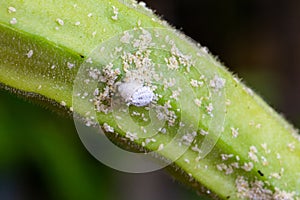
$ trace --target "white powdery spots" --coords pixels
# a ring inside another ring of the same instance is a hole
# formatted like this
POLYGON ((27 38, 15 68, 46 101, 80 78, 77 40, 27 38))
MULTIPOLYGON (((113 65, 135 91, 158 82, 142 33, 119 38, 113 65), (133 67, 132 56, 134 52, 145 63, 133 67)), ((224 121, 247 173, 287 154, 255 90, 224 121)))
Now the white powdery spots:
POLYGON ((194 139, 197 134, 196 132, 191 132, 193 133, 189 133, 182 136, 182 140, 183 144, 187 145, 188 146, 192 143, 194 139))
POLYGON ((234 171, 232 167, 232 166, 224 164, 225 163, 223 163, 216 165, 216 166, 219 171, 224 171, 226 175, 232 174, 234 171))
POLYGON ((68 62, 67 61, 67 66, 70 70, 71 69, 76 66, 75 65, 75 64, 68 62))
POLYGON ((172 110, 169 109, 173 107, 170 105, 170 101, 167 101, 163 106, 159 105, 156 105, 155 107, 157 115, 157 117, 159 120, 163 120, 167 121, 169 126, 174 126, 176 121, 177 117, 176 113, 172 110))
POLYGON ((200 133, 201 135, 205 136, 209 134, 209 132, 202 129, 201 128, 200 133))
POLYGON ((88 71, 88 73, 89 77, 93 79, 94 80, 98 80, 101 74, 101 71, 99 69, 95 68, 90 68, 88 71))
POLYGON ((244 163, 244 164, 241 168, 248 172, 252 170, 254 166, 252 162, 247 162, 249 163, 244 163))
POLYGON ((264 150, 266 154, 270 154, 271 152, 270 148, 269 150, 266 143, 262 143, 264 144, 261 144, 261 146, 264 150))
MULTIPOLYGON (((92 68, 88 70, 89 75, 92 79, 97 80, 102 83, 105 83, 106 85, 100 93, 100 91, 96 92, 97 95, 93 95, 95 96, 93 100, 95 105, 95 108, 97 112, 102 112, 106 114, 111 111, 111 98, 116 91, 116 83, 115 83, 120 74, 121 73, 119 68, 113 69, 113 65, 114 64, 110 63, 104 67, 101 73, 99 69, 94 69, 92 68)), ((95 92, 96 90, 95 89, 94 94, 95 92)))
POLYGON ((160 144, 157 150, 158 151, 160 151, 164 149, 164 144, 160 144))
POLYGON ((12 18, 10 21, 10 24, 15 25, 13 24, 17 24, 17 19, 16 18, 12 18))
POLYGON ((111 18, 114 20, 118 20, 119 9, 114 6, 112 6, 113 10, 113 14, 114 14, 111 18))
POLYGON ((11 13, 15 13, 17 11, 15 7, 9 6, 8 8, 8 12, 11 13))
POLYGON ((120 38, 120 42, 127 44, 129 44, 130 43, 132 38, 133 38, 133 34, 132 36, 128 31, 125 31, 123 36, 120 38))
POLYGON ((275 189, 275 193, 273 195, 273 199, 276 200, 294 200, 295 198, 295 194, 296 194, 295 192, 291 192, 281 191, 280 189, 276 188, 275 189))
POLYGON ((135 133, 126 132, 126 133, 125 137, 129 139, 131 141, 137 140, 138 138, 137 134, 135 133))
POLYGON ((176 82, 176 79, 174 78, 170 78, 168 79, 164 79, 163 82, 164 90, 165 90, 171 87, 175 86, 176 82))
POLYGON ((30 51, 26 54, 28 58, 31 58, 33 55, 33 50, 28 50, 30 51))
POLYGON ((265 187, 269 184, 267 182, 265 183, 262 181, 257 180, 253 181, 249 181, 245 178, 242 176, 238 176, 240 177, 237 177, 235 182, 237 193, 237 197, 241 199, 258 200, 290 200, 299 199, 296 197, 295 199, 296 192, 292 191, 293 192, 288 192, 280 189, 276 187, 274 192, 267 188, 265 187))
POLYGON ((202 81, 198 81, 194 79, 191 79, 190 83, 192 87, 198 87, 201 86, 199 87, 203 86, 204 83, 202 81))
POLYGON ((209 104, 210 105, 206 106, 206 110, 208 114, 212 117, 213 117, 213 116, 212 112, 214 108, 212 104, 213 103, 209 103, 209 104))
POLYGON ((216 74, 212 80, 210 80, 210 87, 214 88, 217 92, 218 91, 224 87, 226 82, 226 80, 222 78, 217 75, 216 74))
POLYGON ((237 191, 237 197, 241 199, 260 200, 269 200, 273 199, 272 191, 266 188, 264 182, 257 180, 256 180, 252 182, 249 182, 242 176, 237 177, 237 178, 235 182, 237 191))
MULTIPOLYGON (((190 68, 193 64, 192 60, 192 56, 185 55, 173 44, 171 50, 172 55, 176 57, 176 61, 178 60, 180 65, 184 66, 189 73, 190 69, 190 68)), ((173 41, 169 41, 168 37, 167 39, 166 37, 166 41, 170 43, 175 43, 173 41)), ((172 66, 175 67, 177 66, 172 66)))
POLYGON ((89 18, 93 16, 93 15, 94 14, 90 13, 87 15, 89 18))
MULTIPOLYGON (((198 154, 202 153, 202 152, 198 146, 198 144, 195 144, 194 147, 193 145, 191 149, 195 152, 200 153, 198 154)), ((197 157, 195 160, 197 161, 197 157)))
POLYGON ((295 149, 295 143, 294 142, 292 143, 287 144, 287 146, 292 153, 295 149))
POLYGON ((235 155, 231 154, 221 154, 222 161, 223 159, 224 161, 229 159, 230 158, 231 158, 235 155))
POLYGON ((194 102, 198 107, 201 107, 202 103, 202 98, 200 99, 195 99, 194 102))
POLYGON ((75 21, 75 26, 79 26, 81 24, 78 20, 76 23, 75 21))
POLYGON ((256 147, 255 146, 251 146, 249 152, 248 153, 248 157, 255 162, 258 162, 258 158, 256 154, 258 152, 256 147))
POLYGON ((61 103, 59 103, 63 106, 66 106, 66 102, 65 101, 61 101, 61 103))
POLYGON ((177 100, 178 100, 178 96, 179 97, 181 92, 182 92, 181 88, 178 88, 178 90, 174 90, 172 91, 172 95, 169 97, 174 99, 177 100))
POLYGON ((139 5, 145 10, 150 13, 154 12, 153 11, 147 7, 146 3, 142 1, 141 1, 137 4, 139 5))
POLYGON ((64 21, 62 19, 58 18, 57 17, 56 21, 59 25, 63 26, 64 25, 64 21))
POLYGON ((152 37, 151 33, 147 31, 144 29, 142 29, 142 33, 138 38, 133 41, 133 47, 135 48, 139 48, 140 51, 144 51, 148 48, 155 45, 154 44, 153 42, 152 44, 152 37))
POLYGON ((114 133, 114 128, 110 126, 106 123, 105 124, 104 122, 103 127, 106 132, 109 132, 114 133))
POLYGON ((281 155, 278 153, 277 152, 276 157, 279 161, 281 159, 281 155))
POLYGON ((171 56, 170 58, 165 58, 165 61, 167 65, 168 69, 172 70, 176 70, 179 69, 179 64, 175 56, 171 56))
POLYGON ((231 133, 234 138, 236 138, 238 136, 239 132, 239 128, 237 128, 231 127, 231 133))
POLYGON ((262 165, 265 166, 267 166, 269 163, 265 157, 263 156, 261 156, 262 165))

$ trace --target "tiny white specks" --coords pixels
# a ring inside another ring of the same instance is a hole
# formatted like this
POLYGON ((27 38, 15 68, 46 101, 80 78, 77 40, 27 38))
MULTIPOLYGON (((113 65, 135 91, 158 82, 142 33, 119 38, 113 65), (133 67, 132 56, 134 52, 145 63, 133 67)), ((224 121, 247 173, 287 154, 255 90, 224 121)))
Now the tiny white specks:
POLYGON ((225 173, 226 175, 231 174, 233 173, 233 169, 232 166, 228 165, 228 167, 226 164, 222 163, 217 165, 216 166, 219 171, 225 171, 225 173))
POLYGON ((295 149, 295 143, 294 142, 292 143, 287 144, 288 147, 290 151, 294 151, 295 149))
POLYGON ((92 36, 95 37, 97 33, 97 31, 93 31, 95 32, 92 32, 92 36))
POLYGON ((265 153, 270 154, 271 152, 270 148, 269 150, 266 143, 262 143, 264 144, 261 144, 261 146, 265 151, 265 153))
POLYGON ((208 131, 206 131, 202 129, 200 130, 200 134, 204 136, 209 134, 208 131))
POLYGON ((194 102, 198 107, 201 107, 202 103, 202 99, 195 99, 194 102))
POLYGON ((244 163, 244 164, 241 168, 248 172, 252 170, 254 166, 252 162, 247 162, 249 163, 244 163))
POLYGON ((239 168, 239 163, 238 162, 234 162, 230 164, 232 165, 231 166, 237 169, 239 168))
POLYGON ((165 61, 167 64, 168 69, 173 70, 177 70, 179 68, 179 64, 175 56, 171 56, 169 59, 165 58, 165 61))
POLYGON ((123 36, 120 38, 120 42, 124 43, 129 44, 131 39, 133 38, 133 34, 132 36, 128 31, 125 31, 123 36))
POLYGON ((231 154, 221 154, 222 161, 223 159, 224 161, 229 159, 230 158, 231 158, 235 155, 231 154))
POLYGON ((75 26, 79 26, 81 24, 78 20, 76 23, 75 21, 75 26))
POLYGON ((250 149, 248 153, 248 157, 255 162, 258 162, 258 158, 256 154, 258 152, 255 146, 250 146, 250 149))
POLYGON ((28 58, 31 58, 33 55, 33 50, 28 50, 30 51, 26 54, 28 58))
POLYGON ((142 1, 140 1, 139 4, 140 6, 145 7, 146 7, 146 3, 142 1))
POLYGON ((277 152, 276 157, 279 161, 281 159, 281 155, 278 153, 277 152))
POLYGON ((139 28, 141 25, 141 20, 138 20, 137 24, 139 28))
POLYGON ((114 132, 114 128, 110 126, 106 123, 105 124, 104 122, 103 127, 106 132, 110 132, 113 133, 114 132))
MULTIPOLYGON (((201 153, 202 152, 199 148, 197 144, 194 145, 194 147, 193 145, 191 149, 196 152, 201 153)), ((197 160, 196 159, 196 161, 197 161, 197 160)))
POLYGON ((135 133, 126 132, 125 138, 126 137, 131 141, 137 140, 138 138, 137 134, 135 133))
POLYGON ((164 149, 164 144, 160 144, 158 148, 158 151, 160 151, 164 149))
POLYGON ((118 88, 120 95, 124 98, 127 103, 140 107, 148 105, 151 103, 154 97, 155 96, 153 92, 150 88, 146 86, 141 86, 143 85, 136 83, 138 82, 132 82, 130 83, 124 83, 120 84, 118 88))
POLYGON ((114 20, 118 20, 118 16, 119 12, 118 8, 117 8, 114 6, 112 6, 113 10, 113 14, 114 14, 111 18, 114 20))
POLYGON ((42 87, 42 85, 39 85, 37 89, 40 90, 42 87))
POLYGON ((8 6, 8 11, 9 13, 13 13, 17 11, 15 7, 10 6, 9 8, 8 6))
POLYGON ((222 78, 217 75, 213 76, 215 77, 210 81, 210 87, 214 88, 217 92, 219 90, 221 89, 225 86, 226 80, 222 78))
POLYGON ((207 106, 206 105, 206 109, 208 113, 212 118, 213 116, 212 112, 214 108, 213 107, 212 103, 208 103, 210 104, 207 106))
MULTIPOLYGON (((295 199, 296 192, 295 194, 294 190, 293 192, 282 191, 279 189, 275 187, 275 192, 273 196, 273 199, 276 200, 291 200, 295 199)), ((296 200, 300 199, 296 197, 296 200)))
POLYGON ((91 17, 94 15, 91 13, 90 13, 86 16, 91 17))
POLYGON ((66 102, 65 101, 61 101, 61 103, 59 103, 63 106, 66 106, 66 102))
POLYGON ((203 86, 204 83, 202 81, 198 81, 194 79, 191 79, 190 83, 192 87, 196 87, 203 86))
POLYGON ((234 138, 236 138, 238 136, 239 132, 239 128, 237 128, 231 127, 231 133, 234 138))
POLYGON ((190 160, 186 158, 184 160, 188 165, 190 162, 190 160))
POLYGON ((55 69, 56 67, 57 66, 53 65, 52 64, 51 69, 55 69))
POLYGON ((180 97, 180 92, 182 91, 179 87, 178 90, 174 90, 172 91, 172 95, 169 97, 174 99, 177 100, 178 100, 179 95, 180 97))
POLYGON ((56 21, 59 25, 63 26, 64 25, 64 21, 62 19, 58 18, 57 17, 56 21))
POLYGON ((67 61, 67 66, 70 70, 71 69, 76 66, 75 65, 75 64, 68 62, 67 61))
POLYGON ((74 111, 73 107, 70 107, 70 111, 73 112, 74 111))
POLYGON ((263 166, 267 166, 269 164, 267 160, 264 156, 261 156, 261 158, 263 166))
POLYGON ((235 182, 236 183, 237 195, 238 199, 257 199, 272 200, 276 199, 277 200, 288 200, 288 198, 278 198, 280 199, 274 198, 273 192, 269 189, 267 188, 268 182, 259 180, 249 181, 242 176, 238 176, 235 182))
POLYGON ((10 24, 15 25, 13 24, 17 24, 17 19, 16 18, 12 18, 10 21, 10 24))
POLYGON ((272 174, 271 172, 269 178, 272 178, 281 179, 281 175, 279 173, 273 172, 272 174))
POLYGON ((260 129, 262 125, 261 124, 257 124, 255 127, 258 129, 260 129))
POLYGON ((231 104, 231 100, 229 99, 227 99, 225 103, 227 105, 225 106, 230 106, 231 104))

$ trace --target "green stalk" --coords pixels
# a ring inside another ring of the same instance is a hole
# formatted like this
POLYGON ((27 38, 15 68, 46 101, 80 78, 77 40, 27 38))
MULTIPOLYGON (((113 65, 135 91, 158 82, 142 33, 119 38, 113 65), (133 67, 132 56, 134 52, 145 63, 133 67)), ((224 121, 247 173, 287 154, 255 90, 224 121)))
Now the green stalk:
MULTIPOLYGON (((126 30, 133 33, 135 39, 139 35, 134 35, 135 31, 144 30, 151 32, 153 39, 156 32, 163 38, 167 36, 173 41, 182 53, 182 57, 175 55, 176 59, 191 55, 195 62, 190 63, 190 72, 182 62, 180 68, 174 72, 176 81, 181 82, 193 80, 203 81, 207 87, 180 86, 185 97, 180 98, 182 111, 180 115, 186 127, 197 124, 196 130, 198 134, 191 146, 179 159, 174 160, 181 147, 171 146, 169 151, 158 152, 159 156, 174 161, 169 170, 175 177, 203 193, 210 194, 214 197, 224 199, 300 199, 300 146, 299 137, 294 129, 259 97, 244 85, 203 49, 184 37, 154 15, 146 8, 131 1, 124 3, 115 0, 57 1, 8 1, 0 0, 0 82, 4 88, 23 95, 27 98, 35 98, 50 106, 61 107, 73 110, 83 118, 89 105, 84 101, 78 101, 77 107, 72 108, 73 86, 78 86, 78 79, 77 74, 81 67, 86 65, 86 59, 91 58, 95 61, 91 66, 104 66, 110 58, 106 56, 93 53, 98 46, 108 47, 109 52, 116 47, 128 47, 119 40, 126 30), (208 155, 201 159, 198 152, 193 149, 195 145, 206 140, 200 133, 209 129, 212 124, 214 128, 208 133, 217 143, 208 155), (194 111, 196 107, 192 102, 204 96, 198 112, 194 111), (214 105, 213 111, 209 114, 209 102, 214 105), (207 75, 206 79, 199 78, 201 74, 207 75), (210 99, 210 94, 215 95, 215 99, 210 99), (217 80, 213 80, 216 74, 217 80), (217 83, 211 81, 222 81, 217 83)), ((176 121, 174 126, 167 129, 168 134, 160 134, 153 137, 157 142, 142 145, 141 133, 137 134, 137 138, 130 142, 130 149, 151 151, 156 149, 162 144, 167 144, 180 129, 180 125, 176 121)), ((114 128, 114 133, 107 133, 110 138, 125 148, 129 143, 123 141, 128 130, 120 128, 111 114, 100 113, 96 116, 100 124, 108 124, 114 128)), ((166 47, 158 46, 159 40, 155 44, 151 49, 151 62, 163 64, 165 59, 172 57, 172 51, 166 47)), ((167 93, 173 91, 163 89, 164 84, 158 84, 157 94, 164 96, 157 104, 173 99, 167 93)), ((120 57, 110 59, 114 66, 123 66, 120 57)), ((172 78, 169 71, 161 69, 162 77, 172 78)), ((174 109, 181 106, 175 101, 171 101, 174 109)), ((122 80, 126 75, 124 69, 119 76, 122 80)), ((124 118, 124 123, 131 122, 124 118)), ((136 50, 129 49, 132 54, 136 50)), ((104 85, 98 87, 103 90, 104 85)))

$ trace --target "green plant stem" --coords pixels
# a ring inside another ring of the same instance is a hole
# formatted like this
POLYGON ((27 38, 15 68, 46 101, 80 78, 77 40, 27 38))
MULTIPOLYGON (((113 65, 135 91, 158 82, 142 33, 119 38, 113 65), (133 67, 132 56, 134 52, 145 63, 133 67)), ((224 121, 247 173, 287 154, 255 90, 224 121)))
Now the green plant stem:
MULTIPOLYGON (((94 48, 105 41, 127 30, 131 30, 139 26, 146 28, 171 28, 139 4, 136 9, 114 0, 60 1, 6 1, 0 0, 0 82, 13 92, 21 92, 27 99, 36 95, 47 104, 62 107, 71 108, 72 102, 73 83, 80 66, 94 48), (111 18, 115 15, 113 6, 118 9, 117 19, 111 18), (9 7, 17 8, 15 12, 9 7)), ((175 161, 172 169, 173 175, 202 192, 215 194, 222 199, 234 199, 245 198, 254 199, 258 197, 280 199, 279 195, 287 196, 293 198, 299 198, 300 192, 300 174, 299 170, 300 162, 300 143, 296 131, 280 116, 275 112, 259 97, 253 93, 222 66, 211 56, 207 54, 202 59, 208 71, 221 74, 226 81, 225 89, 227 106, 226 111, 226 118, 223 126, 224 130, 216 145, 210 154, 199 161, 194 161, 197 156, 192 150, 188 150, 181 158, 175 161), (247 163, 252 163, 253 167, 247 171, 247 163), (262 191, 254 191, 257 187, 262 191)), ((195 44, 174 32, 170 37, 177 41, 183 40, 181 48, 188 52, 196 48, 195 44)), ((165 157, 172 158, 172 152, 168 152, 165 157)), ((168 140, 163 137, 157 138, 162 141, 168 140)), ((113 123, 107 118, 104 122, 113 123)), ((200 125, 199 130, 206 127, 200 125)), ((120 135, 124 134, 120 129, 120 135)), ((150 150, 155 148, 148 146, 150 150)))

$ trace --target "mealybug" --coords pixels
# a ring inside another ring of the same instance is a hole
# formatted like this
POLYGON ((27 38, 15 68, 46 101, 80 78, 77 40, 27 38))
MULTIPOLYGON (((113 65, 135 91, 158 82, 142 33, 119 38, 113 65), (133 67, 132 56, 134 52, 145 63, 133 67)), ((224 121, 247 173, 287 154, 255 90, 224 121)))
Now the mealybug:
POLYGON ((118 88, 118 90, 120 94, 125 100, 125 101, 131 105, 133 105, 139 107, 146 106, 150 104, 154 97, 154 94, 150 87, 146 86, 144 86, 141 84, 137 82, 129 82, 127 83, 121 83, 118 88))

